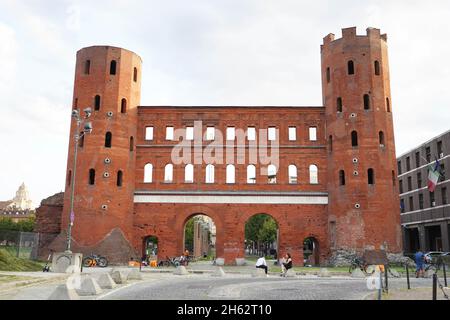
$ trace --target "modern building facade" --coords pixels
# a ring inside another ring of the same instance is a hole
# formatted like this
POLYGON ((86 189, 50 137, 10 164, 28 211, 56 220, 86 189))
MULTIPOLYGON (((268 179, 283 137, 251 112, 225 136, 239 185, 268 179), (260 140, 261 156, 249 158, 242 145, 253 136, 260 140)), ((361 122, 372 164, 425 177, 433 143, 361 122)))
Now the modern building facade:
POLYGON ((449 235, 450 213, 449 195, 450 185, 450 180, 445 168, 450 168, 450 130, 422 144, 416 148, 400 156, 397 160, 400 198, 401 220, 405 253, 413 253, 418 249, 429 251, 450 251, 449 235), (434 192, 430 192, 427 186, 429 166, 434 166, 436 159, 440 162, 440 177, 434 192))
MULTIPOLYGON (((254 215, 264 213, 272 216, 279 226, 278 249, 279 254, 291 253, 295 264, 302 265, 304 239, 313 239, 317 262, 324 263, 338 250, 361 252, 366 249, 383 249, 395 253, 401 252, 401 233, 387 44, 387 36, 370 27, 365 35, 356 35, 356 28, 342 29, 342 38, 336 39, 332 33, 326 36, 321 47, 323 106, 141 106, 141 58, 133 52, 116 47, 95 46, 82 49, 77 53, 73 104, 72 109, 92 108, 92 132, 79 141, 74 208, 73 249, 86 253, 95 252, 107 256, 110 261, 122 261, 142 252, 147 237, 158 237, 158 251, 163 257, 181 255, 184 249, 183 236, 185 223, 192 217, 201 214, 211 218, 216 228, 216 256, 224 259, 226 264, 234 264, 236 258, 244 258, 245 223, 254 215)), ((61 234, 52 245, 55 250, 64 250, 70 211, 74 142, 71 138, 68 154, 67 175, 61 234)), ((74 121, 70 133, 72 138, 77 133, 74 121)))

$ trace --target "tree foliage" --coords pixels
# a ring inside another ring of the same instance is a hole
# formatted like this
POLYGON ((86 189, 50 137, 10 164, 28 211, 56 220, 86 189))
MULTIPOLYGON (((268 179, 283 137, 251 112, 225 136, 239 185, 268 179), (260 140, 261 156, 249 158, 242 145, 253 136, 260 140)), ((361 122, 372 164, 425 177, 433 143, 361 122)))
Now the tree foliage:
POLYGON ((34 217, 18 221, 19 222, 14 222, 11 218, 7 217, 9 218, 0 218, 0 230, 22 231, 23 232, 32 232, 34 229, 35 223, 35 219, 34 217))
POLYGON ((249 219, 245 226, 245 236, 246 240, 257 242, 268 242, 266 243, 272 242, 276 240, 277 232, 277 224, 275 220, 271 216, 264 214, 258 214, 249 219))
POLYGON ((190 219, 189 219, 185 227, 185 248, 191 251, 193 250, 194 240, 194 223, 195 217, 194 217, 190 219))

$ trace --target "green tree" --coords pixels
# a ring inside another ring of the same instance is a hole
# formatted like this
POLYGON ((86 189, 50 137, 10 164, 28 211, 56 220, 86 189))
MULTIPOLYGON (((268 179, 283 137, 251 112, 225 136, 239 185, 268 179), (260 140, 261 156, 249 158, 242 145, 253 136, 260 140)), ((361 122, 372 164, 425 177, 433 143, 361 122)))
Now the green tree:
POLYGON ((35 223, 35 219, 34 217, 22 220, 16 223, 10 218, 0 218, 0 230, 20 231, 27 232, 32 232, 34 229, 35 223))
POLYGON ((190 219, 189 219, 185 227, 185 248, 192 252, 193 251, 194 239, 194 223, 195 217, 194 217, 190 219))
POLYGON ((275 241, 277 237, 277 226, 276 222, 273 218, 269 217, 271 218, 265 220, 261 229, 259 230, 258 235, 258 240, 264 243, 269 244, 275 241))

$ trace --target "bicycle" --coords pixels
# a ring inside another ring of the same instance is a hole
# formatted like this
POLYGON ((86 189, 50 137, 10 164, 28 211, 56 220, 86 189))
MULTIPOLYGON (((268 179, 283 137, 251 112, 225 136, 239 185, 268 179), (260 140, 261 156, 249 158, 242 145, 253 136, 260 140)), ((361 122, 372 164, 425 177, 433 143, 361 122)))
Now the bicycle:
POLYGON ((349 268, 349 273, 351 274, 354 270, 358 268, 366 275, 372 275, 375 271, 375 269, 373 268, 369 269, 369 265, 363 260, 356 257, 356 258, 353 259, 349 268))
POLYGON ((91 254, 91 255, 83 259, 82 263, 83 265, 83 267, 97 267, 95 266, 101 267, 103 268, 108 266, 108 261, 105 257, 94 254, 91 254))
POLYGON ((165 260, 161 260, 158 264, 158 266, 167 267, 173 266, 176 267, 180 266, 180 261, 179 257, 169 258, 167 255, 165 260))

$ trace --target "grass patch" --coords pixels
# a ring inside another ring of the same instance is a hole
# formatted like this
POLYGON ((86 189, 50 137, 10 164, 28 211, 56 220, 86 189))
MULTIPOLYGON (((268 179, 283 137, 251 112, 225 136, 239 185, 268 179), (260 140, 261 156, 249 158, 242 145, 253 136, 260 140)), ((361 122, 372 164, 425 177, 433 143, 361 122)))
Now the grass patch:
POLYGON ((34 261, 27 259, 18 258, 13 255, 8 251, 0 248, 0 271, 42 271, 43 265, 42 263, 34 261))

